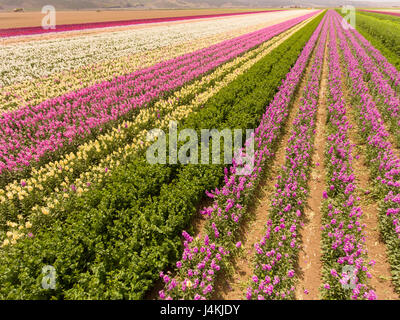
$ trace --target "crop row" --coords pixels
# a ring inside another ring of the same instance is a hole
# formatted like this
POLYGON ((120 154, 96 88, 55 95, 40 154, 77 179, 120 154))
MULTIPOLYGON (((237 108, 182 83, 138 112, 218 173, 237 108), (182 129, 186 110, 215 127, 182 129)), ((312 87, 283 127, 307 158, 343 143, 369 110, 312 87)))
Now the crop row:
POLYGON ((400 146, 400 98, 398 94, 391 86, 387 78, 382 73, 376 63, 366 52, 349 30, 344 30, 345 34, 349 44, 359 61, 364 71, 364 81, 368 84, 370 91, 373 96, 389 130, 395 138, 397 146, 400 146))
POLYGON ((381 212, 380 217, 380 228, 389 251, 389 260, 392 267, 393 281, 398 291, 400 286, 400 269, 398 256, 400 256, 400 230, 398 218, 396 216, 400 209, 399 191, 400 183, 400 159, 395 155, 393 147, 387 139, 389 135, 384 126, 382 118, 364 80, 363 72, 357 60, 354 56, 347 42, 342 29, 337 27, 340 48, 343 54, 343 69, 346 74, 349 87, 349 94, 356 116, 356 120, 358 124, 358 131, 361 138, 366 144, 367 158, 372 178, 376 181, 375 190, 381 212))
POLYGON ((64 213, 63 204, 66 199, 90 191, 93 187, 101 185, 107 175, 121 165, 126 163, 150 145, 146 140, 147 129, 153 127, 166 130, 171 120, 180 122, 191 114, 196 112, 206 103, 208 99, 243 73, 277 46, 285 40, 285 38, 304 26, 304 22, 253 50, 223 65, 210 74, 185 86, 167 99, 160 100, 150 107, 141 109, 134 121, 125 121, 111 132, 101 135, 96 139, 78 147, 77 152, 68 154, 58 161, 49 163, 37 171, 33 172, 30 178, 19 181, 15 181, 0 190, 0 217, 5 232, 14 231, 12 241, 31 231, 20 227, 27 224, 39 228, 35 221, 35 216, 39 217, 45 212, 50 215, 64 213), (23 215, 23 219, 16 218, 23 215), (18 227, 22 229, 17 232, 18 227))
POLYGON ((220 65, 257 46, 276 35, 311 16, 307 15, 224 42, 141 70, 128 75, 115 78, 111 81, 102 83, 46 101, 36 106, 28 106, 9 113, 4 113, 0 119, 1 128, 0 133, 0 172, 4 181, 8 181, 18 176, 23 176, 25 171, 33 163, 39 167, 54 157, 58 157, 66 150, 83 143, 87 139, 97 135, 107 126, 111 127, 122 118, 133 116, 138 109, 208 72, 220 65))
POLYGON ((210 298, 213 292, 213 286, 217 275, 229 262, 230 257, 241 244, 235 242, 238 230, 246 212, 246 207, 250 202, 257 188, 264 167, 273 156, 284 127, 294 95, 320 33, 323 22, 320 23, 322 16, 308 26, 309 39, 293 68, 289 72, 272 102, 267 108, 257 129, 254 136, 255 144, 254 167, 249 175, 241 176, 236 175, 237 171, 244 165, 236 161, 230 169, 225 168, 225 185, 221 188, 207 194, 214 199, 212 206, 203 209, 201 213, 209 217, 207 224, 204 240, 199 238, 193 239, 187 232, 183 232, 185 248, 181 260, 177 262, 177 275, 172 280, 169 275, 164 273, 160 274, 165 283, 165 289, 159 292, 160 299, 192 299, 196 300, 210 298), (311 36, 312 30, 316 31, 311 36))
MULTIPOLYGON (((37 232, 21 239, 13 246, 2 247, 0 258, 0 296, 11 298, 126 298, 135 299, 142 298, 158 276, 158 272, 176 260, 181 251, 180 233, 187 225, 204 195, 204 191, 219 186, 223 175, 222 165, 149 165, 144 157, 138 157, 110 174, 105 187, 95 188, 81 197, 76 197, 65 203, 64 207, 68 215, 55 220, 37 232), (57 271, 57 289, 52 292, 41 289, 39 284, 42 278, 41 269, 44 264, 54 266, 57 271)), ((184 124, 186 128, 253 128, 287 72, 294 62, 316 24, 314 19, 310 24, 296 33, 251 68, 217 93, 197 113, 189 115, 184 124), (265 88, 271 89, 266 93, 265 88)))
POLYGON ((389 63, 385 56, 377 49, 365 38, 355 29, 352 29, 355 37, 368 53, 376 62, 379 67, 381 72, 390 80, 390 83, 393 88, 398 91, 400 88, 400 72, 396 68, 396 67, 389 63))
POLYGON ((248 15, 271 12, 277 12, 281 10, 261 10, 263 11, 241 12, 231 13, 198 15, 175 17, 168 17, 126 20, 117 21, 97 22, 74 24, 57 25, 57 28, 53 29, 45 29, 41 27, 31 27, 13 28, 3 29, 0 33, 0 37, 9 37, 47 33, 56 32, 63 32, 79 30, 84 30, 96 28, 108 28, 133 25, 154 23, 179 21, 184 20, 189 20, 209 18, 225 17, 243 15, 248 15))
POLYGON ((322 296, 326 299, 377 299, 374 290, 368 290, 367 281, 371 276, 368 272, 364 228, 362 221, 363 212, 358 203, 357 189, 353 166, 353 147, 349 138, 350 125, 346 110, 346 103, 342 90, 342 75, 335 31, 336 26, 332 23, 330 27, 329 50, 328 97, 327 143, 325 153, 325 157, 327 176, 327 189, 324 193, 325 200, 322 204, 322 210, 323 216, 322 220, 323 230, 322 234, 323 270, 324 287, 322 289, 322 296))
POLYGON ((308 181, 311 173, 312 155, 313 154, 317 111, 319 105, 320 83, 323 67, 328 28, 331 22, 331 13, 328 13, 315 54, 315 58, 312 62, 301 97, 297 114, 292 124, 291 134, 286 148, 285 163, 276 178, 275 191, 272 196, 265 233, 262 238, 255 246, 254 269, 251 284, 247 289, 247 299, 293 299, 296 279, 295 267, 298 260, 299 244, 299 230, 302 217, 304 213, 309 195, 308 181))
MULTIPOLYGON (((272 13, 261 14, 219 19, 212 21, 201 21, 172 25, 167 28, 163 26, 154 26, 150 28, 129 30, 82 36, 71 38, 59 38, 48 40, 36 41, 20 44, 14 44, 3 46, 0 52, 0 75, 0 87, 20 82, 28 81, 84 66, 92 65, 104 60, 109 60, 110 57, 122 57, 136 53, 184 43, 184 42, 238 29, 238 25, 243 28, 257 25, 272 19, 276 19, 276 15, 272 13)), ((295 14, 288 12, 279 14, 289 18, 295 14)))
POLYGON ((199 31, 199 35, 193 34, 177 39, 178 43, 170 42, 170 45, 162 45, 163 42, 154 41, 161 47, 149 50, 137 52, 128 52, 124 55, 120 57, 113 55, 105 59, 79 67, 64 71, 60 73, 52 73, 46 77, 20 82, 1 88, 0 97, 0 112, 8 111, 16 109, 24 105, 36 105, 48 99, 57 97, 68 92, 74 91, 105 81, 110 81, 117 76, 128 74, 140 69, 148 67, 165 60, 172 59, 184 54, 208 47, 217 43, 230 39, 264 28, 268 23, 264 23, 227 31, 222 28, 221 33, 207 35, 207 30, 199 31))
POLYGON ((77 152, 66 155, 60 161, 52 162, 34 172, 30 178, 13 182, 0 191, 0 216, 6 231, 14 231, 12 240, 14 241, 30 230, 15 231, 26 224, 41 228, 35 224, 35 215, 40 217, 44 211, 51 215, 65 211, 62 206, 65 199, 87 192, 95 186, 101 185, 107 175, 119 166, 128 162, 136 154, 149 146, 149 142, 146 141, 147 129, 153 127, 166 130, 171 120, 180 122, 203 106, 209 98, 242 74, 258 61, 265 56, 275 47, 284 41, 286 36, 292 34, 303 26, 303 23, 294 28, 267 42, 257 48, 230 62, 223 65, 210 74, 185 86, 167 99, 160 100, 150 107, 141 109, 134 121, 125 121, 111 132, 101 135, 96 139, 78 147, 77 152), (13 227, 9 230, 8 226, 11 222, 13 227), (21 214, 24 219, 17 219, 21 214))
POLYGON ((400 22, 400 19, 397 17, 400 17, 400 13, 398 12, 382 11, 366 10, 362 10, 362 13, 365 14, 380 18, 381 19, 398 22, 400 22))
POLYGON ((357 29, 365 38, 371 42, 373 46, 382 52, 389 61, 391 63, 398 69, 400 66, 400 25, 394 22, 382 20, 377 18, 373 16, 367 15, 363 13, 357 12, 356 17, 357 29))

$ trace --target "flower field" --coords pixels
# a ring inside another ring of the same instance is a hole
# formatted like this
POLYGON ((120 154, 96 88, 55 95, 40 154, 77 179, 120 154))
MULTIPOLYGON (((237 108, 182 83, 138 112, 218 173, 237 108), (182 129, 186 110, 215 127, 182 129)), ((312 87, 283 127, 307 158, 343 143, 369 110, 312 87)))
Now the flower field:
POLYGON ((378 23, 400 27, 400 20, 373 17, 382 13, 359 11, 360 23, 356 29, 350 27, 336 10, 296 9, 185 16, 60 26, 46 39, 40 27, 0 29, 0 37, 7 40, 1 45, 0 88, 0 299, 128 299, 195 300, 218 299, 278 300, 305 299, 354 300, 399 299, 400 291, 400 70, 396 60, 397 48, 390 34, 380 37, 378 23), (227 157, 233 161, 201 162, 193 154, 199 150, 208 156, 212 145, 213 159, 222 160, 221 151, 214 158, 214 149, 232 144, 232 135, 217 141, 204 140, 203 132, 210 129, 218 132, 251 131, 227 157), (149 162, 149 150, 163 143, 169 162, 149 162), (48 277, 43 270, 46 265, 55 270, 55 287, 48 289, 43 283, 48 277), (188 132, 202 137, 184 144, 188 132), (179 153, 170 146, 178 138, 179 153), (154 140, 154 130, 164 133, 154 140), (174 154, 185 161, 173 162, 174 154), (133 27, 146 22, 146 28, 133 27))

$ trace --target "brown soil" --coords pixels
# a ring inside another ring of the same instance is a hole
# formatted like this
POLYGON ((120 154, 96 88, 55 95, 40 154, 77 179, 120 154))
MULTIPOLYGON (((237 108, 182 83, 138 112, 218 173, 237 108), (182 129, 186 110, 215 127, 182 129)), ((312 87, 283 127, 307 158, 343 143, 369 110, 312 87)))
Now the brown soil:
MULTIPOLYGON (((306 76, 304 77, 296 94, 293 106, 289 113, 285 132, 279 144, 271 167, 269 168, 266 176, 260 184, 258 193, 256 197, 252 208, 249 208, 247 221, 243 225, 239 239, 242 243, 242 254, 232 261, 234 274, 225 274, 218 278, 213 299, 218 300, 240 300, 245 299, 245 288, 247 287, 249 280, 253 273, 253 266, 249 258, 254 256, 255 252, 254 246, 262 237, 265 231, 265 223, 267 223, 270 206, 270 201, 275 188, 274 186, 277 182, 276 178, 282 165, 284 165, 286 152, 287 143, 291 133, 290 129, 297 113, 303 91, 306 84, 306 76)), ((305 75, 309 73, 310 64, 305 71, 305 75)), ((309 60, 312 61, 315 55, 309 60)))
MULTIPOLYGON (((301 300, 315 300, 319 299, 319 290, 321 283, 322 274, 321 249, 321 234, 322 216, 320 207, 323 200, 322 192, 325 188, 325 174, 324 155, 326 142, 325 127, 327 119, 327 102, 326 98, 328 82, 328 51, 325 46, 324 62, 322 71, 317 115, 316 122, 316 130, 314 146, 314 153, 312 159, 314 166, 311 173, 311 178, 308 184, 310 192, 307 205, 303 219, 305 219, 304 224, 300 232, 302 243, 299 255, 298 267, 299 281, 296 287, 296 299, 301 300), (303 293, 307 288, 308 294, 303 293)), ((328 38, 325 45, 327 45, 329 40, 328 38)))
MULTIPOLYGON (((170 17, 176 17, 202 15, 231 13, 257 11, 260 9, 255 10, 243 8, 245 9, 205 9, 183 10, 107 10, 98 12, 96 11, 56 11, 56 21, 58 25, 113 21, 118 21, 140 19, 165 18, 170 17)), ((39 12, 23 12, 19 13, 9 12, 0 12, 0 29, 9 28, 31 27, 40 26, 43 18, 46 15, 39 12)))
MULTIPOLYGON (((2 38, 0 44, 7 45, 17 43, 21 43, 25 42, 41 40, 60 39, 70 38, 78 36, 83 36, 92 35, 110 32, 123 31, 130 30, 151 28, 155 26, 169 26, 179 24, 192 23, 193 20, 186 20, 182 21, 168 22, 163 23, 151 24, 135 25, 129 26, 115 27, 111 29, 91 29, 79 31, 72 31, 65 33, 51 33, 17 37, 6 38, 2 38)), ((306 12, 303 10, 296 13, 292 11, 290 15, 284 16, 280 16, 278 12, 274 14, 275 18, 262 24, 262 28, 270 26, 304 15, 306 12)), ((208 21, 220 19, 225 19, 223 17, 212 18, 202 19, 202 21, 208 21)))

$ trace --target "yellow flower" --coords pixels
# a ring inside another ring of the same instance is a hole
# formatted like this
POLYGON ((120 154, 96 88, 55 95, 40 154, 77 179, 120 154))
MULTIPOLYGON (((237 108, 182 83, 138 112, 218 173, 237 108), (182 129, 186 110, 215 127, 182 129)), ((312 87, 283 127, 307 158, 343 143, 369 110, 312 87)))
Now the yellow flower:
POLYGON ((6 234, 8 238, 11 238, 13 234, 12 232, 8 231, 6 234))
POLYGON ((22 221, 23 217, 22 215, 18 215, 17 217, 20 221, 21 219, 22 221))
POLYGON ((25 227, 28 229, 32 227, 32 224, 30 222, 26 222, 25 227))
POLYGON ((8 244, 10 243, 8 239, 5 239, 3 243, 3 247, 4 246, 10 245, 8 244))
POLYGON ((48 215, 49 213, 49 209, 48 208, 44 208, 44 206, 41 210, 41 211, 44 215, 48 215))
POLYGON ((191 284, 193 283, 189 280, 186 281, 186 286, 189 288, 191 288, 193 284, 191 284))

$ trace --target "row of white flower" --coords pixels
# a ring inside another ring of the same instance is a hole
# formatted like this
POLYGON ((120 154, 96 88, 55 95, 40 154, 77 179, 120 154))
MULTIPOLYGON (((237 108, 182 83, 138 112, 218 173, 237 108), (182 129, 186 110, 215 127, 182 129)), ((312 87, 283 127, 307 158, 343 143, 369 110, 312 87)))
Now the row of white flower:
POLYGON ((236 29, 276 20, 289 19, 310 12, 305 10, 273 12, 215 19, 211 20, 175 24, 168 26, 156 26, 149 28, 105 33, 69 38, 60 37, 56 39, 36 41, 18 44, 12 44, 1 47, 0 54, 0 74, 2 74, 0 81, 1 86, 48 76, 52 74, 81 67, 98 62, 111 57, 120 57, 157 48, 174 45, 188 41, 236 29))

